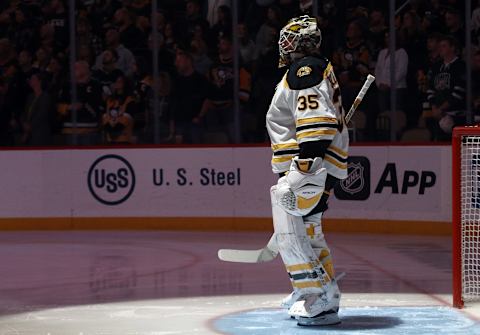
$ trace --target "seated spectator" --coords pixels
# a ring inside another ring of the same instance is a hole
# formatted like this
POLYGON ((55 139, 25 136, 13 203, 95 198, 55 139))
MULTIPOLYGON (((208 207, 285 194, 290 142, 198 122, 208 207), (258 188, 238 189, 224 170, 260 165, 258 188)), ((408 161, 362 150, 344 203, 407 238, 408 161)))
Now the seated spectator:
POLYGON ((264 49, 271 44, 270 41, 273 38, 277 39, 277 32, 279 32, 282 27, 283 20, 280 15, 281 15, 280 9, 275 6, 269 6, 267 13, 267 18, 265 22, 261 25, 256 35, 256 42, 255 40, 256 48, 256 57, 260 56, 259 55, 260 51, 264 49), (274 36, 271 35, 275 32, 274 36))
POLYGON ((203 129, 198 119, 196 119, 200 112, 206 96, 208 83, 205 77, 195 71, 192 55, 185 50, 178 49, 176 54, 175 63, 177 74, 175 78, 174 87, 173 102, 175 106, 174 117, 176 128, 177 141, 184 143, 201 143, 202 139, 202 133, 203 129))
POLYGON ((464 31, 459 11, 453 8, 450 8, 446 10, 444 18, 445 18, 446 35, 453 37, 459 43, 459 47, 462 48, 465 46, 465 29, 464 31))
MULTIPOLYGON (((118 58, 116 66, 120 70, 126 75, 129 76, 133 75, 134 67, 135 63, 135 59, 131 51, 124 46, 124 45, 120 43, 120 39, 119 32, 113 28, 109 28, 105 34, 105 38, 106 48, 111 50, 115 50, 117 54, 118 58)), ((103 60, 103 53, 96 58, 94 69, 101 69, 103 60)))
POLYGON ((77 51, 77 61, 83 61, 87 62, 90 66, 94 66, 95 56, 89 44, 82 44, 78 46, 77 51))
POLYGON ((430 11, 426 11, 423 16, 421 22, 421 28, 422 32, 426 35, 429 35, 435 33, 440 33, 443 29, 443 23, 440 17, 430 11))
POLYGON ((65 143, 70 145, 74 144, 85 145, 94 145, 99 143, 99 120, 105 109, 102 99, 102 89, 100 83, 92 79, 88 63, 83 61, 75 62, 75 70, 74 74, 77 85, 77 101, 73 104, 71 99, 70 88, 70 84, 66 85, 60 92, 57 110, 63 122, 62 127, 62 133, 65 139, 65 143), (76 120, 73 119, 75 114, 76 120))
POLYGON ((398 33, 399 37, 404 43, 404 48, 410 59, 409 74, 409 79, 411 79, 411 84, 413 85, 416 71, 421 67, 426 53, 425 44, 425 36, 421 29, 420 17, 413 11, 407 11, 403 16, 402 25, 398 33))
POLYGON ((55 50, 62 50, 66 48, 68 44, 68 31, 67 22, 68 14, 65 8, 64 0, 51 0, 47 1, 47 5, 43 7, 45 15, 46 23, 54 29, 55 50))
POLYGON ((105 96, 110 96, 112 93, 112 84, 116 82, 119 77, 123 76, 123 72, 117 68, 118 55, 115 50, 107 49, 102 54, 102 61, 101 68, 96 70, 92 72, 92 77, 99 82, 102 86, 102 91, 105 96))
POLYGON ((177 142, 174 116, 173 112, 172 95, 172 84, 170 76, 167 72, 160 72, 159 77, 159 103, 158 105, 159 109, 156 119, 155 116, 152 98, 149 102, 149 107, 146 111, 146 128, 147 138, 150 143, 156 143, 155 138, 154 130, 158 128, 158 143, 180 143, 180 136, 178 136, 178 140, 177 142))
POLYGON ((458 56, 459 50, 457 41, 450 37, 443 37, 439 43, 439 53, 442 61, 434 65, 429 72, 429 86, 427 99, 432 109, 432 116, 435 122, 431 125, 434 138, 438 140, 449 140, 451 136, 451 132, 454 125, 464 122, 465 116, 465 64, 458 56))
POLYGON ((173 54, 175 53, 175 47, 177 44, 177 38, 176 33, 174 29, 174 25, 170 22, 168 22, 165 26, 165 28, 163 32, 165 47, 165 49, 169 52, 173 54))
POLYGON ((147 117, 150 111, 153 107, 153 78, 151 74, 148 74, 142 66, 142 62, 137 62, 141 66, 136 69, 136 80, 134 80, 133 95, 135 99, 137 112, 134 116, 134 134, 136 143, 153 143, 153 133, 148 133, 147 117))
POLYGON ((195 33, 195 29, 199 26, 206 32, 209 28, 209 24, 207 20, 203 16, 202 18, 200 3, 198 0, 187 0, 186 3, 185 17, 185 21, 181 22, 182 24, 182 31, 183 29, 182 35, 184 39, 191 39, 195 33))
POLYGON ((37 70, 42 72, 45 71, 49 64, 51 57, 51 51, 45 48, 41 47, 35 52, 35 60, 33 64, 33 67, 37 70))
POLYGON ((209 58, 207 53, 208 51, 207 45, 202 41, 197 39, 193 39, 190 44, 191 54, 193 58, 195 70, 202 75, 206 76, 209 70, 213 63, 211 59, 209 58))
POLYGON ((211 40, 210 45, 213 46, 217 45, 220 37, 227 36, 231 36, 232 30, 232 18, 231 11, 230 7, 226 6, 227 5, 223 5, 218 7, 217 14, 218 12, 218 20, 211 28, 211 40))
POLYGON ((1 40, 0 38, 0 76, 4 74, 11 65, 16 64, 16 55, 15 50, 10 41, 6 38, 2 38, 1 40))
POLYGON ((30 51, 32 47, 36 42, 34 38, 35 36, 35 26, 36 25, 32 24, 33 18, 28 15, 28 12, 24 6, 19 6, 12 10, 9 16, 10 24, 5 35, 15 44, 18 50, 24 50, 29 49, 30 51))
POLYGON ((274 94, 276 85, 280 82, 281 78, 284 74, 284 70, 278 68, 279 58, 278 44, 276 36, 277 32, 271 27, 271 37, 269 44, 265 45, 264 49, 259 50, 259 57, 254 61, 253 71, 251 108, 248 108, 246 114, 253 113, 253 119, 256 125, 256 130, 247 129, 246 138, 254 142, 261 142, 265 141, 266 135, 266 130, 264 126, 265 122, 266 113, 271 102, 271 98, 274 94))
POLYGON ((137 114, 136 106, 128 78, 122 75, 118 77, 112 86, 112 95, 107 98, 106 107, 106 111, 102 117, 102 127, 104 142, 110 144, 123 144, 134 143, 133 131, 134 123, 132 115, 137 114))
POLYGON ((208 47, 209 37, 209 29, 200 24, 198 24, 193 27, 192 35, 188 38, 192 41, 196 41, 200 42, 208 47))
POLYGON ((18 63, 20 70, 24 77, 25 78, 30 78, 34 71, 32 61, 33 61, 31 53, 27 50, 23 50, 19 53, 18 58, 18 63))
POLYGON ((439 53, 439 49, 438 45, 440 40, 443 37, 439 34, 432 34, 427 37, 427 45, 426 43, 427 55, 426 64, 425 64, 421 67, 424 69, 429 69, 435 64, 441 61, 441 59, 439 53))
POLYGON ((357 21, 353 21, 348 24, 346 35, 346 41, 344 46, 335 51, 332 61, 335 66, 336 70, 339 74, 339 81, 342 88, 342 95, 345 105, 350 106, 369 72, 369 66, 371 58, 369 49, 366 44, 361 26, 357 21))
POLYGON ((128 49, 134 52, 145 47, 146 36, 144 36, 140 30, 136 27, 132 18, 132 14, 125 8, 121 8, 116 11, 114 15, 114 23, 117 25, 120 37, 120 43, 124 45, 128 49))
POLYGON ((67 78, 65 71, 65 60, 62 55, 58 55, 51 58, 50 62, 46 70, 46 72, 50 77, 48 88, 48 90, 53 99, 56 99, 61 89, 65 85, 67 78))
POLYGON ((28 96, 24 112, 21 118, 23 135, 22 133, 21 144, 26 145, 43 146, 52 144, 52 130, 51 128, 52 118, 54 114, 54 108, 51 97, 47 90, 48 78, 43 74, 38 72, 32 74, 29 79, 28 82, 33 92, 28 96))
POLYGON ((136 26, 140 31, 143 36, 148 36, 149 33, 151 29, 150 18, 150 17, 143 16, 139 16, 136 18, 136 22, 135 24, 136 26))
POLYGON ((370 49, 372 52, 372 57, 375 58, 377 57, 380 50, 382 50, 385 45, 385 33, 388 29, 385 23, 385 18, 383 12, 379 9, 375 9, 370 13, 369 30, 368 35, 368 39, 370 43, 370 49))
POLYGON ((221 14, 219 10, 220 7, 224 6, 228 7, 228 5, 232 2, 229 0, 208 0, 207 20, 212 28, 216 23, 218 23, 222 14, 221 14))
MULTIPOLYGON (((158 44, 158 53, 159 63, 158 61, 160 71, 165 71, 169 73, 174 73, 174 63, 175 55, 172 51, 167 49, 163 35, 159 33, 158 44)), ((145 65, 146 71, 153 74, 153 37, 151 33, 148 38, 148 48, 145 53, 141 54, 141 58, 145 65)))
POLYGON ((43 48, 49 52, 57 52, 64 51, 65 47, 58 44, 56 40, 55 39, 55 32, 54 27, 48 24, 45 24, 40 27, 40 37, 39 35, 40 41, 39 48, 43 48))
MULTIPOLYGON (((378 90, 379 111, 384 112, 390 109, 391 82, 390 77, 391 73, 390 60, 389 39, 389 35, 386 31, 384 34, 384 48, 380 51, 376 62, 375 73, 376 80, 375 80, 378 90)), ((400 40, 397 40, 395 56, 395 77, 397 109, 408 112, 405 108, 407 81, 407 73, 409 58, 405 50, 402 46, 400 40)))
MULTIPOLYGON (((218 58, 210 70, 208 78, 210 83, 206 98, 200 112, 192 121, 197 124, 204 123, 207 129, 211 131, 227 131, 226 135, 228 136, 230 141, 233 141, 234 136, 233 121, 233 80, 234 76, 233 69, 233 52, 232 43, 229 37, 225 36, 220 38, 218 49, 218 58)), ((246 102, 249 100, 251 84, 250 74, 242 67, 239 74, 239 81, 240 87, 239 98, 241 102, 246 102)))
POLYGON ((245 23, 239 23, 238 28, 237 26, 238 32, 238 36, 240 47, 240 53, 242 62, 246 68, 251 69, 253 63, 255 59, 256 53, 256 48, 255 44, 251 38, 250 39, 249 33, 247 27, 245 23))
POLYGON ((19 96, 25 98, 29 96, 32 92, 31 86, 29 80, 33 73, 38 72, 33 66, 32 61, 33 61, 32 56, 30 52, 26 50, 22 50, 18 55, 18 70, 16 74, 17 81, 19 86, 16 86, 17 90, 19 96))
POLYGON ((90 22, 86 19, 82 18, 77 20, 76 25, 76 37, 77 45, 88 45, 90 46, 94 56, 98 55, 102 52, 103 48, 103 44, 101 40, 97 35, 92 32, 92 28, 90 22))

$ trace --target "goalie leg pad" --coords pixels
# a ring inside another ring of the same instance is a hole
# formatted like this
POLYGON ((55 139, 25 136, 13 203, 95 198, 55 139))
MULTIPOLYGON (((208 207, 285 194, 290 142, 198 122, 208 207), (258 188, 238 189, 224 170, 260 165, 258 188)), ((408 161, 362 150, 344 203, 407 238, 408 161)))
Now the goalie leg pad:
POLYGON ((331 278, 335 278, 334 268, 331 255, 330 250, 326 242, 322 229, 321 221, 322 217, 322 212, 317 214, 311 215, 304 217, 305 228, 310 239, 310 243, 318 258, 331 278))
POLYGON ((310 243, 319 261, 332 280, 325 293, 320 295, 310 294, 302 297, 292 304, 289 310, 289 314, 298 317, 299 325, 326 325, 340 322, 337 315, 341 294, 337 284, 334 278, 334 273, 330 250, 325 240, 321 225, 322 212, 317 214, 304 217, 306 233, 310 240, 310 243))
POLYGON ((287 175, 278 180, 275 202, 283 208, 288 213, 295 216, 302 216, 306 215, 314 209, 319 202, 325 188, 325 184, 327 176, 327 170, 322 167, 322 159, 318 158, 314 160, 310 159, 300 159, 296 157, 292 160, 290 169, 287 175))
POLYGON ((332 285, 332 281, 327 272, 319 260, 310 243, 310 239, 307 235, 302 217, 292 215, 288 213, 276 203, 277 195, 276 196, 277 186, 271 187, 272 208, 275 236, 279 251, 290 277, 293 288, 297 292, 299 296, 304 296, 310 294, 323 294, 331 290, 332 285))

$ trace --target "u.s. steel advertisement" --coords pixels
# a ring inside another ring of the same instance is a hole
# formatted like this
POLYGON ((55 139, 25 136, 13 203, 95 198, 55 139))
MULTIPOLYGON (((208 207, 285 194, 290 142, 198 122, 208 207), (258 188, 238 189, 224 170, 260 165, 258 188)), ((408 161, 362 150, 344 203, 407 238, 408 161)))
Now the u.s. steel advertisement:
MULTIPOLYGON (((270 171, 270 149, 266 147, 240 147, 236 148, 156 148, 0 151, 2 165, 0 201, 1 218, 149 217, 213 217, 271 218, 270 188, 279 178, 270 171)), ((450 148, 446 146, 358 146, 351 148, 348 166, 348 177, 334 188, 325 217, 347 219, 436 221, 447 222, 451 220, 451 159, 450 148)))

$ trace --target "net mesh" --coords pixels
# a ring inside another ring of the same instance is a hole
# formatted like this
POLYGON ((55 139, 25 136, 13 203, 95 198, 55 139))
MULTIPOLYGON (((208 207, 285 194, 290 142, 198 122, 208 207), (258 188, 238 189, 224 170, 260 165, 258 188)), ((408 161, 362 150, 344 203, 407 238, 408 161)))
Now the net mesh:
POLYGON ((462 297, 463 301, 476 301, 480 300, 480 217, 480 136, 462 136, 461 151, 461 234, 462 264, 462 297))

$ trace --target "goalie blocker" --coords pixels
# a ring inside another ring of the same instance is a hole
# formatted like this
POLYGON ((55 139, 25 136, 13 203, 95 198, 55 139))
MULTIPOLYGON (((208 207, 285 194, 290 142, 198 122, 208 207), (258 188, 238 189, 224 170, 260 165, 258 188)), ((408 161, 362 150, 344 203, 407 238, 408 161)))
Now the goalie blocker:
POLYGON ((327 170, 321 166, 323 161, 321 158, 309 159, 300 159, 296 156, 292 161, 290 171, 284 176, 279 179, 277 185, 272 187, 272 194, 275 193, 275 198, 271 198, 288 213, 295 216, 304 216, 311 212, 318 204, 325 188, 325 184, 327 176, 327 170))

